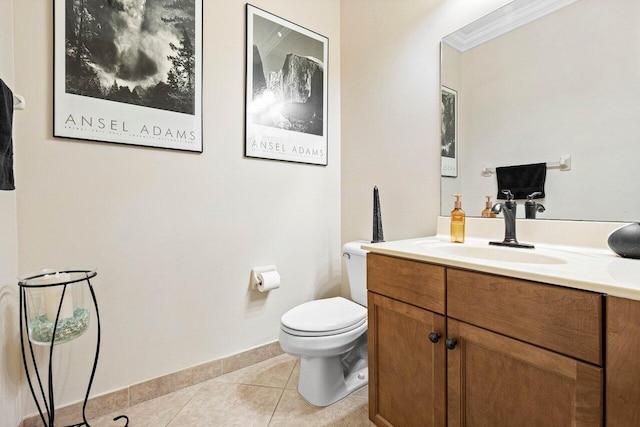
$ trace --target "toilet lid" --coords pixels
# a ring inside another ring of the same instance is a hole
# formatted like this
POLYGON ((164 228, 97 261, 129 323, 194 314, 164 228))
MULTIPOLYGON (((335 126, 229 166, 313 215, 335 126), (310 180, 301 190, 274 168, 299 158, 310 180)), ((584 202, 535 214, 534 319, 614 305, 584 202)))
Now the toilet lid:
POLYGON ((334 297, 305 303, 293 308, 284 314, 281 319, 281 323, 284 329, 294 335, 313 336, 331 335, 346 332, 355 328, 366 322, 367 314, 367 309, 363 306, 341 297, 334 297))

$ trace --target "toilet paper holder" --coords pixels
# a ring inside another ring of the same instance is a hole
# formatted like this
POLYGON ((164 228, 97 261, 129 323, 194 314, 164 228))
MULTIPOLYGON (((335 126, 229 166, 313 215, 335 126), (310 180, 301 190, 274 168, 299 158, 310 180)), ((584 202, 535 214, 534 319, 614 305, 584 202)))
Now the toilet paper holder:
POLYGON ((276 266, 274 265, 267 265, 265 266, 260 266, 252 268, 251 272, 250 281, 250 288, 253 290, 258 290, 258 285, 262 282, 258 276, 259 274, 273 271, 277 271, 276 266))

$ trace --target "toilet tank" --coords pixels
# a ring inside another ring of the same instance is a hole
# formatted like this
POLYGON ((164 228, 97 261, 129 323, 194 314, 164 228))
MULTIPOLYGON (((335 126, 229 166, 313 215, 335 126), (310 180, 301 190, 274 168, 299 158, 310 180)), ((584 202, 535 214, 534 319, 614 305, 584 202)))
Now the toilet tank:
POLYGON ((343 256, 346 262, 351 297, 353 301, 363 306, 367 307, 366 257, 367 251, 360 248, 362 244, 369 244, 369 241, 362 240, 346 243, 343 247, 343 256))

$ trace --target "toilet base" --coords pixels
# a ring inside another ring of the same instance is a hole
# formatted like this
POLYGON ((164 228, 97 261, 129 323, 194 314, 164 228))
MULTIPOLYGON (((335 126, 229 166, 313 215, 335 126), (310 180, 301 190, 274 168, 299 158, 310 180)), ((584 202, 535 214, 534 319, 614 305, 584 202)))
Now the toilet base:
POLYGON ((315 406, 324 407, 336 402, 362 387, 368 384, 368 371, 366 333, 364 336, 364 340, 351 351, 346 354, 332 357, 301 357, 300 377, 298 387, 299 393, 310 403, 315 406))

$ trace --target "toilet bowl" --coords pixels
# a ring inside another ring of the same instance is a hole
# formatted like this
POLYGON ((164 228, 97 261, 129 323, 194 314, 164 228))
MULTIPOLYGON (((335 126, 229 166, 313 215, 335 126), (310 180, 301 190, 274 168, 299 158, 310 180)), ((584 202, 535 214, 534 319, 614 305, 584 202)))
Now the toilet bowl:
POLYGON ((305 303, 291 309, 282 316, 279 337, 281 347, 285 352, 301 359, 300 374, 298 390, 307 401, 316 406, 327 406, 345 397, 368 383, 367 344, 366 273, 366 252, 359 247, 366 241, 358 241, 345 244, 343 248, 343 255, 346 259, 351 293, 353 301, 340 297, 328 298, 305 303))

